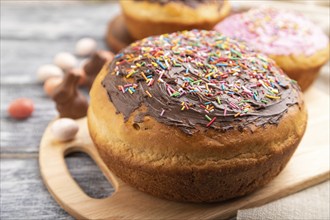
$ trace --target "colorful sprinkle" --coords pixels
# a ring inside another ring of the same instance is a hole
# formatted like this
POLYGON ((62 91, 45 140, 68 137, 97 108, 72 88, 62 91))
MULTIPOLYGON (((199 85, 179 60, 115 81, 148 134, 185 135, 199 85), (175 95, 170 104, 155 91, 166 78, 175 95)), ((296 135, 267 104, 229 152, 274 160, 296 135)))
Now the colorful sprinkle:
POLYGON ((147 94, 151 99, 152 97, 151 93, 147 90, 146 91, 147 94))
POLYGON ((160 116, 163 116, 165 112, 165 110, 163 108, 160 114, 160 116))
POLYGON ((209 121, 213 120, 207 115, 205 115, 205 118, 209 121))
POLYGON ((211 126, 214 122, 215 122, 216 118, 215 116, 206 126, 207 127, 211 126))

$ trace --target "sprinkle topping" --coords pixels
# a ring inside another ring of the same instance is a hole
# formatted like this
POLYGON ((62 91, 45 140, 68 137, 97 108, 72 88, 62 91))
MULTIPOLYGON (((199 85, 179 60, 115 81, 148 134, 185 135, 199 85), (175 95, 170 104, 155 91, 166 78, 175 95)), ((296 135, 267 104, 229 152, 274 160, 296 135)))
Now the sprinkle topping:
POLYGON ((226 37, 214 31, 201 31, 193 30, 146 38, 131 45, 116 55, 109 68, 109 73, 102 82, 118 112, 122 113, 127 120, 134 111, 143 105, 147 108, 146 112, 141 112, 134 119, 137 123, 143 121, 144 115, 150 115, 160 122, 180 127, 184 132, 191 134, 197 131, 199 127, 218 129, 224 131, 236 126, 244 127, 250 124, 261 125, 268 123, 277 123, 289 106, 298 103, 299 89, 269 58, 250 49, 244 44, 226 37))
POLYGON ((283 10, 278 10, 270 8, 260 7, 262 8, 252 9, 247 12, 230 16, 215 27, 216 30, 230 37, 237 38, 245 41, 254 46, 254 48, 266 54, 277 55, 304 54, 308 56, 313 54, 317 51, 326 48, 329 42, 328 37, 324 34, 322 30, 301 14, 283 10))

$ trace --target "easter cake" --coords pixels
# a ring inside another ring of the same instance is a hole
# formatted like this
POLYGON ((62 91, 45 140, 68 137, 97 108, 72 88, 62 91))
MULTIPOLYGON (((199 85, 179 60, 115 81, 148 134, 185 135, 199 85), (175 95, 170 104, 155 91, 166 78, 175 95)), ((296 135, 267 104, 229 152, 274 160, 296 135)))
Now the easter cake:
POLYGON ((307 120, 307 115, 299 86, 286 75, 270 58, 253 50, 244 43, 226 37, 217 32, 192 30, 146 38, 130 45, 115 56, 113 61, 104 66, 94 82, 90 94, 90 107, 88 111, 88 123, 91 136, 105 164, 123 181, 142 191, 158 197, 178 201, 201 202, 215 202, 242 196, 252 192, 271 181, 285 166, 297 147, 305 131, 307 120))

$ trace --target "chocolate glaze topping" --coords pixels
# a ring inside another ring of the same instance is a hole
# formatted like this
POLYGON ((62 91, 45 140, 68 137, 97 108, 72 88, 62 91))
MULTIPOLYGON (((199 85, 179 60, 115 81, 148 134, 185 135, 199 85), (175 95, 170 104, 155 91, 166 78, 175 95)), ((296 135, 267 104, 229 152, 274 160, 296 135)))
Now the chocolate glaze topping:
POLYGON ((290 79, 278 68, 274 62, 265 56, 255 52, 243 43, 228 38, 214 31, 203 31, 193 30, 146 38, 140 41, 135 42, 115 56, 109 67, 109 72, 102 83, 108 93, 110 99, 116 108, 117 112, 124 115, 126 121, 135 110, 143 105, 146 110, 133 118, 136 123, 142 122, 145 116, 148 115, 165 124, 179 127, 183 131, 189 135, 203 128, 207 129, 211 128, 223 131, 233 128, 243 130, 251 125, 260 126, 267 124, 277 124, 289 107, 298 103, 300 91, 296 83, 290 79))
POLYGON ((193 8, 199 7, 198 6, 198 5, 206 3, 219 3, 221 5, 223 2, 223 0, 134 0, 137 1, 147 1, 153 3, 157 3, 162 5, 170 3, 170 2, 181 3, 193 8))

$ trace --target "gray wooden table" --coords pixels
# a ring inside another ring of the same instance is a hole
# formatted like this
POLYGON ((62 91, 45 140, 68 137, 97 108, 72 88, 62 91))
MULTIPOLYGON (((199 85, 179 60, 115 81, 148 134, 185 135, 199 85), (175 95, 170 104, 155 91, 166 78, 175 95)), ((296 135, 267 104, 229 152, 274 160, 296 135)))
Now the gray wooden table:
MULTIPOLYGON (((121 13, 117 3, 105 2, 72 2, 66 3, 59 1, 48 1, 41 3, 25 3, 21 1, 1 1, 1 116, 0 120, 1 130, 0 134, 1 158, 1 212, 0 219, 72 219, 55 201, 48 192, 43 183, 39 172, 38 157, 39 143, 44 130, 51 119, 57 115, 53 102, 44 94, 42 85, 37 82, 35 73, 38 67, 43 64, 51 63, 55 54, 61 51, 74 52, 75 41, 83 37, 91 37, 97 40, 100 48, 105 48, 103 39, 107 23, 114 15, 121 13), (17 121, 8 117, 7 110, 8 105, 14 98, 27 97, 32 99, 35 103, 35 111, 32 117, 23 121, 17 121)), ((96 166, 85 154, 74 154, 68 157, 67 162, 69 168, 74 177, 84 190, 90 195, 97 198, 108 196, 113 190, 96 166)))
MULTIPOLYGON (((21 1, 1 1, 1 89, 0 145, 1 153, 0 173, 1 181, 0 186, 1 194, 0 219, 72 219, 54 200, 48 192, 41 179, 38 163, 38 153, 39 143, 44 130, 49 122, 57 114, 52 101, 46 97, 41 84, 37 83, 35 75, 37 69, 40 65, 50 63, 57 52, 64 51, 73 52, 75 43, 78 39, 88 36, 97 40, 100 48, 105 48, 103 39, 107 23, 114 16, 120 13, 118 5, 112 2, 91 1, 74 2, 50 1, 27 3, 21 1), (20 97, 27 97, 34 100, 36 109, 32 117, 23 121, 17 121, 8 117, 7 108, 10 101, 20 97)), ((72 154, 67 159, 67 164, 73 176, 88 195, 97 198, 105 197, 112 193, 113 189, 106 180, 94 163, 85 154, 72 154)), ((321 188, 329 198, 329 183, 321 188)))

